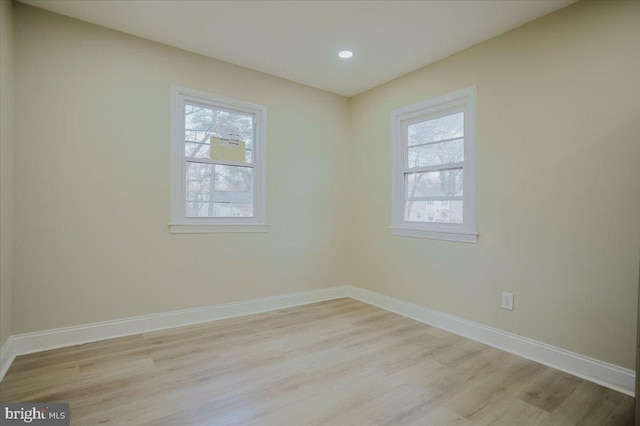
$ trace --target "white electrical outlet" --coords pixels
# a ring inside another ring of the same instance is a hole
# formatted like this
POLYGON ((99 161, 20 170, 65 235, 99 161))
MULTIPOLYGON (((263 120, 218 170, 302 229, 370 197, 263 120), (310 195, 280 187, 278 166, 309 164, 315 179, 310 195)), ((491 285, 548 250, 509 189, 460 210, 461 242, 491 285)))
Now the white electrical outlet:
POLYGON ((501 303, 501 307, 504 309, 509 310, 513 310, 514 301, 514 297, 513 293, 503 291, 502 294, 501 303))

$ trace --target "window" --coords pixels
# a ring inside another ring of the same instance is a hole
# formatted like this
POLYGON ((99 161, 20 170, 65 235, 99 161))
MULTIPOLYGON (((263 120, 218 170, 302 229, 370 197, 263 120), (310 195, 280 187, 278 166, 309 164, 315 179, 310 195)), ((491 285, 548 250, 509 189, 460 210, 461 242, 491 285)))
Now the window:
POLYGON ((392 235, 428 238, 466 242, 477 242, 475 215, 475 147, 476 125, 476 88, 472 87, 392 112, 392 222, 390 228, 392 235))
POLYGON ((171 188, 170 233, 235 232, 267 232, 266 217, 266 111, 265 107, 193 90, 172 86, 171 157, 170 184, 171 188))

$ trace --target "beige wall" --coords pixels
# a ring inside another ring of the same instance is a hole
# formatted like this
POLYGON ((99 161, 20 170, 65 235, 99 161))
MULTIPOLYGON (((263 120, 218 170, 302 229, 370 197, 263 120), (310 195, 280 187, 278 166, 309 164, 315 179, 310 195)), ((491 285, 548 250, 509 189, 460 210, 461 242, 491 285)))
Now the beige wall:
POLYGON ((13 211, 14 207, 13 196, 13 163, 15 139, 14 104, 14 24, 13 5, 10 0, 0 0, 0 344, 1 346, 12 333, 12 290, 13 268, 13 238, 14 232, 13 211))
MULTIPOLYGON (((637 264, 640 253, 640 111, 638 2, 582 2, 351 99, 347 99, 249 70, 21 5, 16 5, 16 69, 18 142, 15 155, 15 225, 14 334, 248 299, 345 284, 353 284, 633 369, 637 264), (169 84, 176 84, 268 106, 268 213, 271 230, 266 234, 168 235, 169 84), (478 85, 478 245, 390 236, 390 111, 470 85, 478 85), (498 309, 501 289, 516 293, 514 312, 498 309)), ((3 302, 6 298, 3 263, 3 302)))
POLYGON ((640 106, 640 2, 581 2, 351 99, 351 129, 352 263, 350 283, 629 368, 634 368, 635 323, 640 237, 640 106), (390 236, 390 111, 474 84, 478 87, 477 208, 480 238, 477 244, 469 244, 390 236), (515 293, 515 311, 500 310, 499 303, 502 289, 515 293))
POLYGON ((348 99, 267 75, 18 4, 16 8, 16 64, 18 145, 16 152, 16 216, 14 333, 18 333, 257 298, 344 284, 347 263, 337 248, 344 246, 346 211, 344 196, 335 190, 345 184, 347 171, 345 153, 349 106, 348 99), (267 234, 227 234, 169 235, 169 128, 171 83, 268 106, 268 221, 271 226, 267 234))

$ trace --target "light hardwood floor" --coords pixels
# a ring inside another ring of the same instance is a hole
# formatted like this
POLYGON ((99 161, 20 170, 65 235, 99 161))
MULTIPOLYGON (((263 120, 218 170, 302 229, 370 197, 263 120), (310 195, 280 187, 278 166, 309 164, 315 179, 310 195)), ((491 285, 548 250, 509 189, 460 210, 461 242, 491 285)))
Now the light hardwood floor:
POLYGON ((633 425, 633 398, 561 372, 444 331, 350 299, 332 301, 200 325, 127 337, 17 357, 0 386, 1 402, 70 402, 72 424, 225 425, 551 425, 633 425))

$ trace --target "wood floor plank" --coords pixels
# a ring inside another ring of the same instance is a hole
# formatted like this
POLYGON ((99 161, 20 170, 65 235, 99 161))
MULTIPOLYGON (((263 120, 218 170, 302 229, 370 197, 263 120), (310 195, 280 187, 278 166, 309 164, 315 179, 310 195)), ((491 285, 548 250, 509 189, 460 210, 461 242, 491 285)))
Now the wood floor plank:
POLYGON ((635 422, 635 400, 632 398, 622 398, 619 404, 614 409, 610 414, 607 420, 603 424, 603 426, 621 425, 628 426, 634 426, 635 422))
POLYGON ((557 407, 563 403, 574 391, 583 380, 569 374, 556 371, 556 370, 549 369, 542 373, 539 379, 534 382, 520 393, 519 398, 523 401, 535 406, 548 412, 552 412, 557 407))
POLYGON ((536 426, 548 424, 548 418, 549 414, 546 411, 515 398, 507 396, 493 405, 491 410, 477 422, 474 422, 474 425, 483 426, 536 426))
POLYGON ((549 423, 558 425, 567 424, 578 424, 586 426, 598 426, 602 425, 609 419, 611 414, 621 401, 623 397, 620 393, 610 390, 589 382, 582 382, 576 388, 574 392, 561 404, 560 409, 556 409, 549 417, 549 423))
POLYGON ((175 329, 153 332, 17 357, 0 386, 0 402, 70 402, 72 424, 77 425, 307 425, 611 425, 633 424, 633 398, 485 345, 351 299, 330 301, 175 329))

